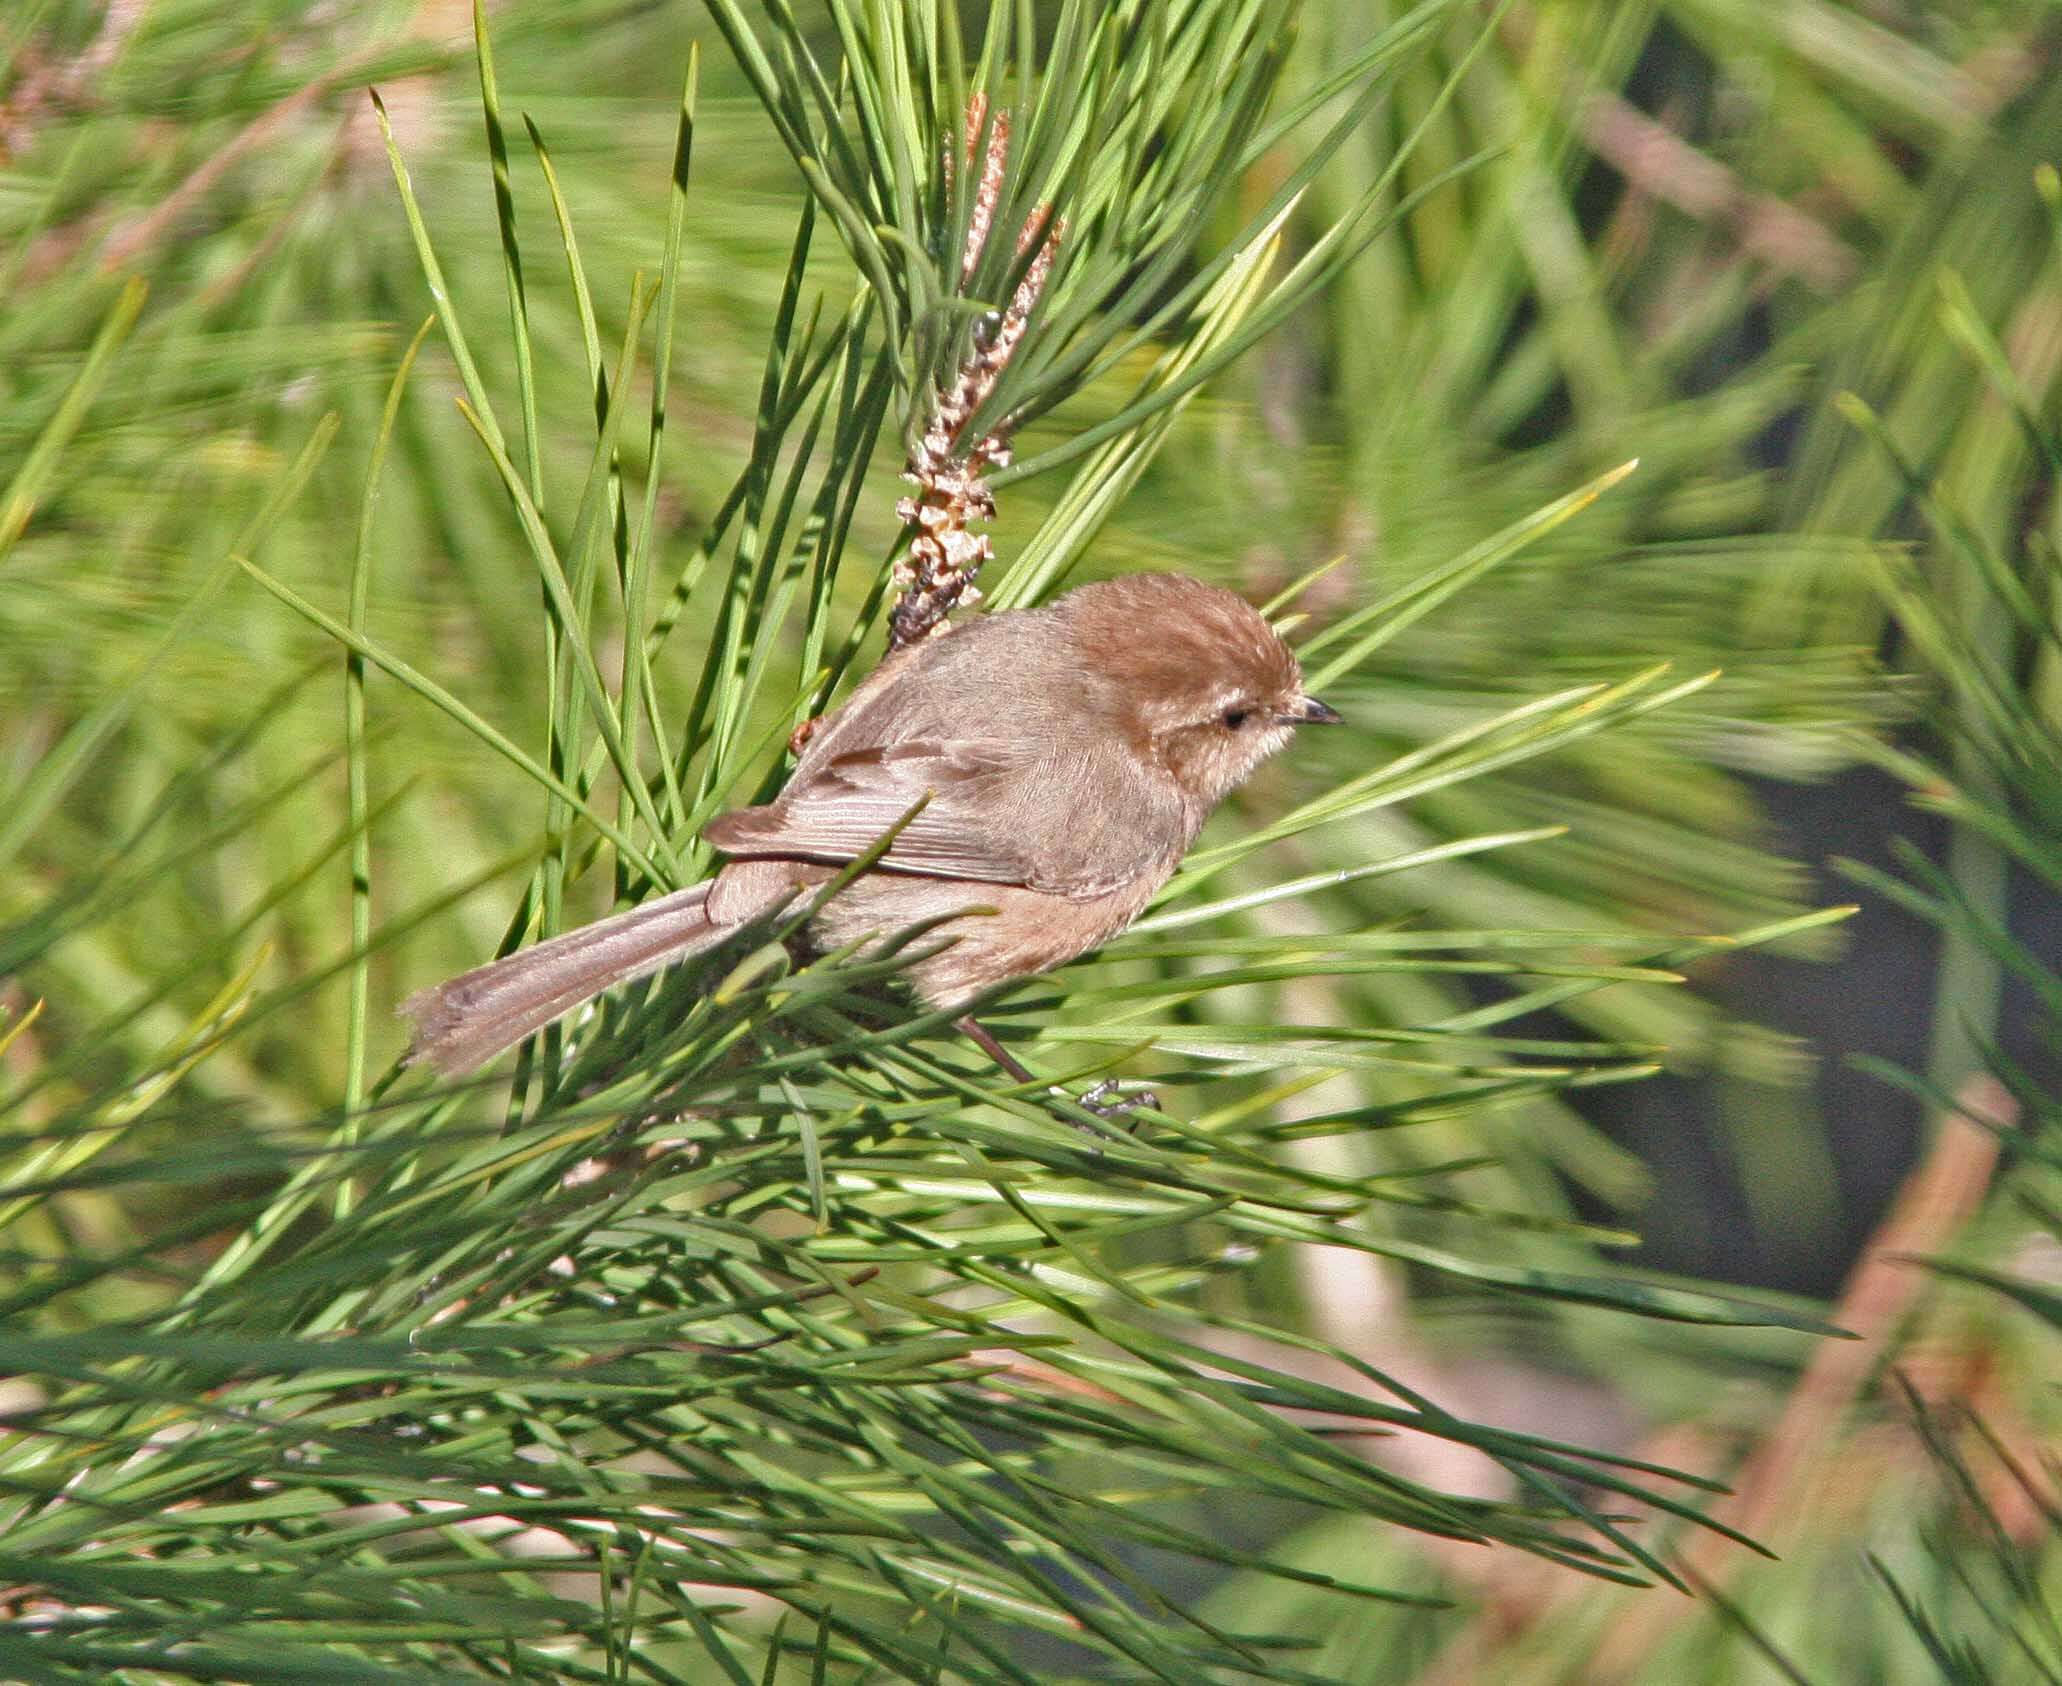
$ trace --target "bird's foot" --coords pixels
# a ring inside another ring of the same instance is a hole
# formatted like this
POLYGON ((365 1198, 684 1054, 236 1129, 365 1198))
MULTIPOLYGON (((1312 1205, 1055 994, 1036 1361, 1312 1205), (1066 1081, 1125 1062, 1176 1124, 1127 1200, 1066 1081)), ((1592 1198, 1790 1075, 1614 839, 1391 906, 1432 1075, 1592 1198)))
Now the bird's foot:
POLYGON ((1136 1128, 1133 1114, 1140 1109, 1158 1110, 1160 1104, 1156 1093, 1148 1088, 1125 1093, 1117 1079, 1103 1079, 1082 1093, 1076 1103, 1084 1109, 1109 1122, 1124 1122, 1128 1128, 1136 1128))

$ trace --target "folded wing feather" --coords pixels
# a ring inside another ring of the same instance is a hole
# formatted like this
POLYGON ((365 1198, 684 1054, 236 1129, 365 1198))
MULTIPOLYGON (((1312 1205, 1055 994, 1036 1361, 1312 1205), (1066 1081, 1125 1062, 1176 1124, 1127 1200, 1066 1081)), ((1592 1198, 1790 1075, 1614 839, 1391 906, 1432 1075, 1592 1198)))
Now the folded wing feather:
POLYGON ((779 856, 838 863, 859 857, 924 797, 926 804, 880 859, 884 870, 1035 888, 1073 897, 1100 895, 1159 864, 1170 828, 1166 812, 1180 808, 1179 793, 1082 746, 1056 746, 1031 758, 1003 741, 921 739, 847 752, 802 769, 774 803, 721 816, 704 829, 707 839, 734 857, 779 856))

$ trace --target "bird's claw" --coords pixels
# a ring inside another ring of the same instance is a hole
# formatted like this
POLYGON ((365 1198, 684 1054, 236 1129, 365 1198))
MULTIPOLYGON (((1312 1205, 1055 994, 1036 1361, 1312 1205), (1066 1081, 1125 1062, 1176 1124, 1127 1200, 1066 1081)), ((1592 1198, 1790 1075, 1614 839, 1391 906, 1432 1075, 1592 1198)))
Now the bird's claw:
POLYGON ((1139 1109, 1158 1110, 1160 1104, 1156 1093, 1149 1088, 1127 1093, 1121 1092, 1118 1080, 1105 1078, 1082 1093, 1076 1104, 1106 1121, 1133 1123, 1132 1115, 1139 1109))

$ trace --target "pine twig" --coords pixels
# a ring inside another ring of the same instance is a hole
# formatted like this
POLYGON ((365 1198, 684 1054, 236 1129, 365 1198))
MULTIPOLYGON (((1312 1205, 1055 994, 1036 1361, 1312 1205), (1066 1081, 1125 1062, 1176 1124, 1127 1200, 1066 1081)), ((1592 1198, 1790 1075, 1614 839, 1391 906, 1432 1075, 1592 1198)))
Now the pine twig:
MULTIPOLYGON (((970 531, 972 523, 993 521, 996 505, 985 474, 1010 462, 1008 419, 968 445, 960 438, 991 392, 1021 341, 1051 271, 1061 232, 1043 205, 1017 235, 1018 256, 1043 240, 1004 310, 985 317, 976 331, 974 348, 948 392, 941 395, 904 472, 917 492, 898 501, 897 514, 917 532, 893 572, 902 593, 890 617, 889 648, 894 650, 949 629, 949 614, 980 599, 974 581, 994 552, 991 537, 970 531)), ((972 277, 991 229, 1007 166, 1010 129, 1005 114, 998 112, 992 123, 961 262, 961 287, 972 277)), ((963 167, 971 170, 973 152, 987 116, 985 96, 976 95, 967 108, 963 167)))

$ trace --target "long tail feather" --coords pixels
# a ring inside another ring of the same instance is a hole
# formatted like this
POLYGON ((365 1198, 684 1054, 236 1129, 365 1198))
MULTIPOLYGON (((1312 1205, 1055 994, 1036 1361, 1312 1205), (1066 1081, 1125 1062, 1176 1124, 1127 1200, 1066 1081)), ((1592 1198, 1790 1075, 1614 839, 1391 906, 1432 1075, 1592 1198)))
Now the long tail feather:
POLYGON ((610 987, 639 979, 719 942, 737 927, 712 923, 704 909, 710 885, 703 882, 496 960, 408 998, 399 1011, 415 1020, 415 1034, 405 1061, 428 1064, 449 1077, 465 1074, 610 987))

